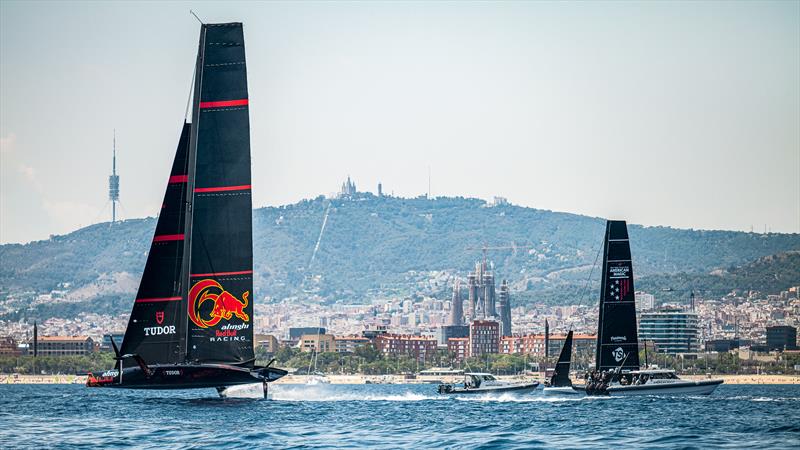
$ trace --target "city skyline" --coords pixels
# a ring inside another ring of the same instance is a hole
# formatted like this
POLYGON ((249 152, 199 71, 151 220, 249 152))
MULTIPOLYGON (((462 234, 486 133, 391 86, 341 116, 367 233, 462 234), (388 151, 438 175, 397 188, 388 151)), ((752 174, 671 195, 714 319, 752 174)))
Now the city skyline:
POLYGON ((153 5, 74 3, 2 3, 0 135, 0 243, 35 241, 108 219, 107 184, 111 168, 112 134, 116 128, 122 219, 149 216, 157 213, 189 90, 197 23, 187 12, 191 6, 207 21, 243 20, 248 38, 255 206, 277 206, 335 191, 347 174, 373 193, 381 181, 385 193, 412 198, 428 192, 429 172, 433 196, 506 197, 516 205, 595 216, 628 219, 629 223, 687 228, 800 233, 800 87, 800 5, 791 2, 745 3, 637 4, 635 8, 608 3, 585 5, 555 3, 447 4, 174 3, 153 5))

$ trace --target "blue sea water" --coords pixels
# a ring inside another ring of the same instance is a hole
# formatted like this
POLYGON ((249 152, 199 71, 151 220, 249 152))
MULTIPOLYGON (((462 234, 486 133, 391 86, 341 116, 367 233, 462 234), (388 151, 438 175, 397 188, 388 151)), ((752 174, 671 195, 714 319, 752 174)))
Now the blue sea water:
POLYGON ((271 400, 217 398, 214 390, 172 391, 143 391, 88 389, 78 385, 0 385, 0 448, 103 448, 126 447, 162 449, 171 448, 467 448, 478 449, 622 447, 627 448, 800 448, 800 386, 721 385, 713 395, 706 397, 561 398, 542 397, 541 393, 460 398, 441 397, 435 393, 436 385, 271 385, 271 400))

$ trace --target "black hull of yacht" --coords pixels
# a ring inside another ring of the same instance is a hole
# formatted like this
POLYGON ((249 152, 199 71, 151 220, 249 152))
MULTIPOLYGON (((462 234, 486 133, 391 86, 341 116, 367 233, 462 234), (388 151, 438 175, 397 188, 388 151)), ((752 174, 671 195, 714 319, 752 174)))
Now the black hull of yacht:
POLYGON ((157 389, 161 390, 180 389, 215 388, 237 385, 270 382, 274 381, 286 375, 286 371, 270 367, 258 367, 250 368, 219 364, 200 364, 198 365, 173 365, 151 366, 146 369, 137 366, 124 368, 121 374, 115 369, 96 376, 90 373, 87 382, 87 387, 123 388, 130 389, 157 389))
POLYGON ((658 383, 639 385, 614 385, 606 388, 592 389, 587 390, 585 385, 573 385, 574 391, 581 391, 591 396, 624 396, 647 395, 711 395, 719 385, 723 384, 723 380, 681 380, 670 383, 658 383))

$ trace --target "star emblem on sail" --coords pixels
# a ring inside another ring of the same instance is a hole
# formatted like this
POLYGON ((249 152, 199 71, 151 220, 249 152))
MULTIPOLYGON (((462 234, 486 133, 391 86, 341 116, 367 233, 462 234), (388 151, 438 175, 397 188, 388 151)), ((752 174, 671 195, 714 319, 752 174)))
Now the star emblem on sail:
POLYGON ((619 280, 615 280, 614 283, 609 286, 609 296, 615 298, 613 299, 619 300, 620 298, 619 280))

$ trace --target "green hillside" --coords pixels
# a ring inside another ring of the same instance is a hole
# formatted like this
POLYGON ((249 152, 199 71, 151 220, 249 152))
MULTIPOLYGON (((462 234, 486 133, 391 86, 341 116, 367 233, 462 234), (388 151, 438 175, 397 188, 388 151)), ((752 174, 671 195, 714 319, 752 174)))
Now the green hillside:
POLYGON ((688 299, 692 291, 707 298, 719 297, 736 290, 742 292, 752 290, 770 294, 776 294, 791 287, 800 285, 800 252, 794 251, 763 257, 747 264, 715 270, 710 273, 688 273, 653 275, 646 277, 637 285, 637 289, 642 289, 654 292, 663 300, 684 300, 688 299))
MULTIPOLYGON (((432 295, 448 295, 450 275, 464 275, 482 256, 479 246, 518 246, 514 249, 488 251, 499 277, 509 279, 517 303, 536 301, 573 303, 579 297, 602 242, 604 219, 508 205, 491 207, 481 200, 464 198, 408 199, 361 194, 355 199, 329 201, 321 197, 281 207, 260 208, 254 211, 254 235, 256 298, 318 295, 322 301, 362 302, 375 297, 412 294, 421 290, 432 295), (330 203, 330 212, 317 256, 310 262, 326 209, 330 203), (445 271, 435 275, 428 271, 445 271)), ((137 280, 143 267, 155 223, 154 218, 130 220, 114 225, 98 224, 44 241, 0 246, 0 289, 1 293, 48 292, 70 282, 70 290, 86 286, 86 306, 94 295, 102 299, 106 309, 128 311, 131 293, 115 292, 108 276, 125 271, 137 280), (119 305, 112 301, 107 298, 119 298, 119 305)), ((725 231, 700 231, 630 225, 636 277, 644 280, 638 287, 657 286, 668 282, 677 287, 677 278, 667 277, 674 274, 706 274, 717 268, 738 266, 765 256, 800 249, 800 234, 761 234, 725 231)), ((722 276, 715 285, 722 289, 728 279, 722 276)), ((710 279, 698 275, 697 282, 710 279)))

